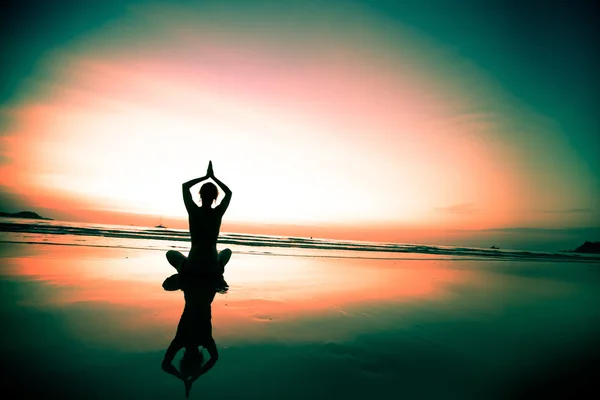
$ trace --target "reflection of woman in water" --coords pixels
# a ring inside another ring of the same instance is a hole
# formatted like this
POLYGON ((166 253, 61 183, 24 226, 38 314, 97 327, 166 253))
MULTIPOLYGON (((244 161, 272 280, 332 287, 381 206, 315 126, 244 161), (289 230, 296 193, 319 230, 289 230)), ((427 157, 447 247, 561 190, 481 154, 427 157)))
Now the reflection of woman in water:
POLYGON ((175 337, 166 351, 162 365, 162 369, 184 381, 187 397, 194 381, 213 367, 218 359, 218 351, 212 335, 211 310, 211 304, 217 292, 224 294, 227 290, 227 285, 222 276, 208 277, 186 275, 181 277, 180 286, 184 293, 185 303, 184 310, 180 319, 175 337), (172 363, 174 358, 178 351, 183 348, 184 354, 180 362, 179 371, 172 363), (211 358, 205 363, 199 346, 205 347, 211 358))
POLYGON ((193 272, 205 274, 223 274, 225 266, 231 256, 231 250, 226 249, 218 253, 216 246, 221 224, 222 218, 230 203, 232 192, 227 186, 214 176, 212 162, 209 163, 206 176, 188 181, 182 185, 184 203, 189 217, 189 227, 191 238, 191 249, 187 258, 180 253, 172 250, 167 253, 167 260, 180 272, 193 272), (193 200, 190 191, 191 187, 209 178, 215 181, 226 194, 218 206, 211 208, 218 196, 217 186, 210 182, 203 184, 200 190, 200 196, 202 204, 200 208, 193 200))
POLYGON ((229 287, 223 278, 224 268, 231 256, 231 250, 227 249, 217 253, 216 245, 223 216, 230 202, 232 193, 230 189, 214 176, 212 162, 209 162, 206 176, 188 181, 182 185, 184 203, 188 212, 191 241, 191 249, 187 258, 181 253, 174 251, 167 252, 167 259, 179 272, 164 281, 163 288, 170 291, 180 289, 184 291, 185 306, 174 338, 167 350, 161 367, 167 372, 183 380, 188 397, 193 382, 200 376, 212 368, 218 359, 217 347, 212 336, 211 305, 216 293, 225 293, 229 287), (220 204, 213 209, 212 206, 218 196, 217 186, 209 182, 202 185, 200 192, 202 206, 198 207, 192 198, 190 191, 191 187, 209 178, 215 181, 226 194, 220 204), (179 370, 173 366, 172 362, 178 351, 185 348, 179 370), (205 347, 211 358, 205 364, 199 346, 205 347))

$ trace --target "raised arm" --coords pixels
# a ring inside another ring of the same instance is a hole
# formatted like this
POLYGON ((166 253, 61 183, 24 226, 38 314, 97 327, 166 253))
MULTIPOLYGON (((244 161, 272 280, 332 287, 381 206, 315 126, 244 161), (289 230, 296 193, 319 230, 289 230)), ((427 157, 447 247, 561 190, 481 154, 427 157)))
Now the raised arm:
POLYGON ((189 213, 198 208, 197 204, 193 200, 190 191, 191 187, 207 179, 208 175, 200 178, 193 179, 189 181, 182 184, 182 193, 184 202, 186 209, 189 213))
POLYGON ((221 213, 221 215, 224 214, 228 207, 232 196, 232 191, 225 184, 215 177, 212 166, 212 162, 209 162, 208 177, 214 180, 217 184, 224 192, 225 196, 219 205, 215 209, 221 213))
POLYGON ((183 380, 184 378, 180 372, 173 366, 172 362, 176 354, 183 346, 175 340, 173 340, 166 352, 166 353, 162 362, 162 369, 166 372, 178 378, 183 380))

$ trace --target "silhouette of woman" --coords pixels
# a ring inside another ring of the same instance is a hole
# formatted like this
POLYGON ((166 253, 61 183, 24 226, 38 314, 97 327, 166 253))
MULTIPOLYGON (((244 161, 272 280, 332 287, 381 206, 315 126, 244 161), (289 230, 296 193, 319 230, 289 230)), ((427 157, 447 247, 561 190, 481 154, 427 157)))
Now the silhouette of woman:
POLYGON ((180 282, 181 288, 184 292, 185 306, 178 325, 175 337, 169 346, 162 362, 162 370, 182 380, 185 385, 186 397, 189 396, 193 382, 213 367, 219 358, 216 344, 212 336, 211 305, 217 292, 224 293, 228 290, 227 284, 221 276, 207 277, 187 275, 181 277, 180 282), (177 353, 181 348, 186 349, 180 362, 179 371, 172 363, 177 353), (208 351, 210 358, 205 364, 199 345, 203 347, 208 351))
POLYGON ((222 218, 230 203, 232 192, 227 186, 214 176, 212 162, 209 162, 207 173, 204 177, 194 179, 182 184, 183 198, 189 219, 189 227, 191 238, 191 249, 187 258, 179 252, 171 250, 166 255, 169 263, 175 267, 179 273, 194 273, 214 275, 220 275, 224 273, 224 268, 230 258, 232 253, 230 249, 224 249, 221 253, 217 251, 216 245, 219 234, 222 218), (225 196, 218 206, 211 208, 218 195, 218 188, 210 181, 202 185, 199 192, 202 204, 200 208, 193 200, 190 191, 191 187, 209 178, 215 181, 224 192, 225 196))

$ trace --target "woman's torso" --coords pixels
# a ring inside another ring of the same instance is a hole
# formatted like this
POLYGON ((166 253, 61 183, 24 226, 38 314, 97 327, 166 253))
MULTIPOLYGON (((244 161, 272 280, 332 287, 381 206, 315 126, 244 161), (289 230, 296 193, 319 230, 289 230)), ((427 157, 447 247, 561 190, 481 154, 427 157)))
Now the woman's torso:
POLYGON ((218 254, 216 246, 219 234, 222 216, 212 208, 207 209, 200 207, 196 212, 189 214, 189 227, 191 238, 191 249, 188 258, 188 262, 195 264, 212 264, 218 262, 218 254))
POLYGON ((189 345, 204 345, 205 342, 212 339, 211 308, 211 304, 215 297, 216 291, 206 286, 207 284, 193 279, 189 279, 184 286, 185 307, 178 325, 176 336, 179 340, 189 345))

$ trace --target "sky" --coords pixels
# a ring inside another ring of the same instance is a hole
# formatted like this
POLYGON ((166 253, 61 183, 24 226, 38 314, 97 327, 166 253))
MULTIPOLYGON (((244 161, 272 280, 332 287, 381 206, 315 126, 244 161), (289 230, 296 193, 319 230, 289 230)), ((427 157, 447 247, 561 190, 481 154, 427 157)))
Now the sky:
POLYGON ((328 235, 394 241, 405 239, 399 232, 426 232, 448 230, 575 229, 600 226, 600 128, 598 112, 598 28, 590 2, 486 1, 255 1, 150 2, 74 1, 15 2, 2 16, 1 49, 11 57, 0 65, 0 210, 31 209, 53 218, 87 222, 157 224, 160 217, 172 222, 185 217, 180 184, 205 174, 208 161, 213 160, 215 173, 235 194, 224 221, 232 231, 258 225, 268 234, 328 235))

